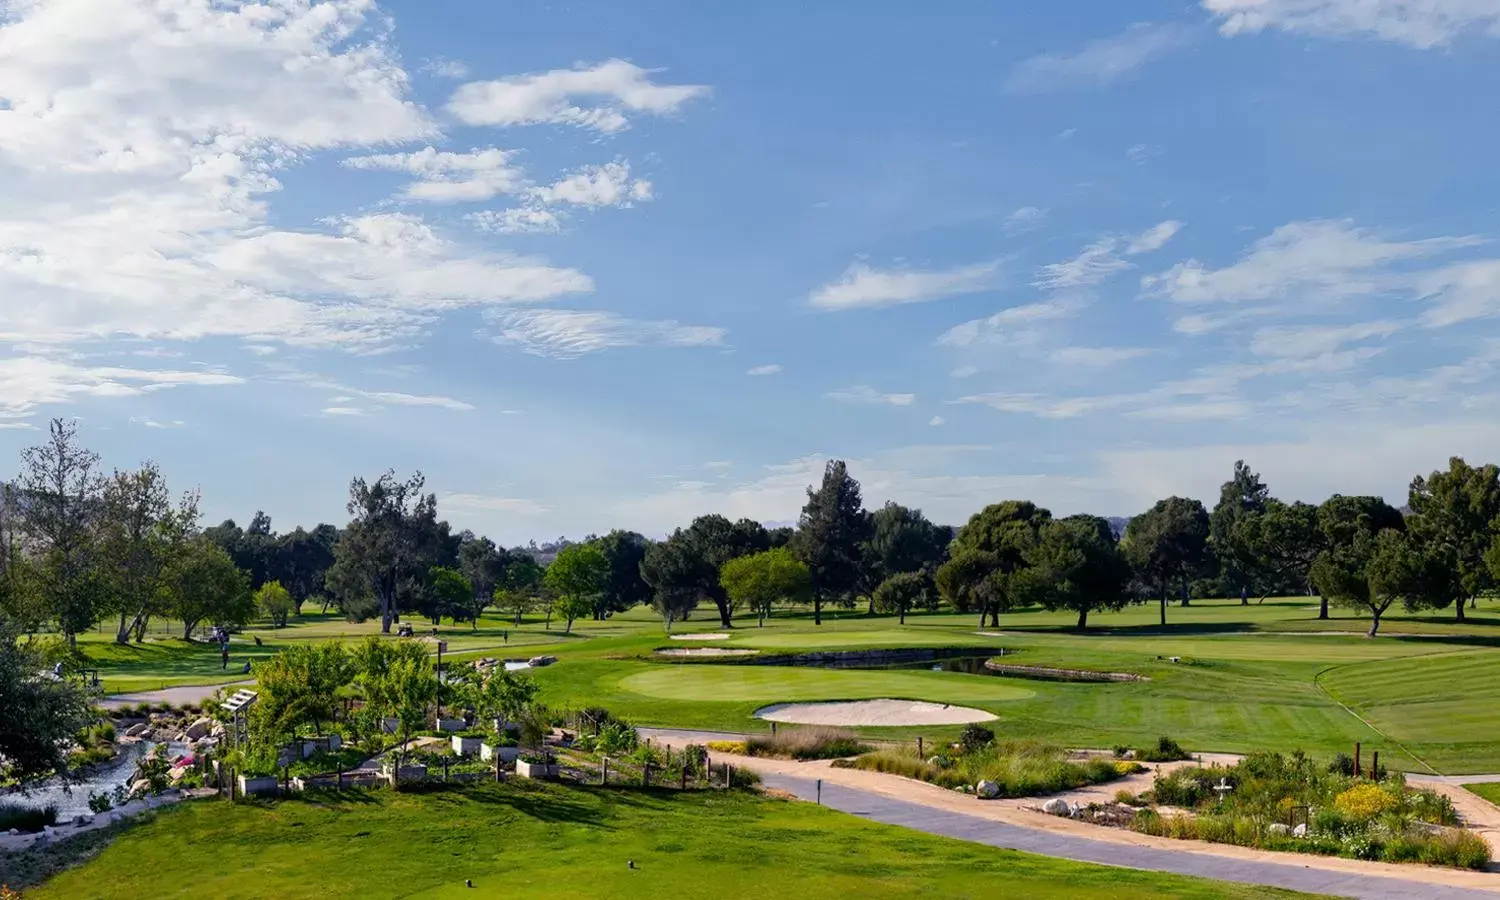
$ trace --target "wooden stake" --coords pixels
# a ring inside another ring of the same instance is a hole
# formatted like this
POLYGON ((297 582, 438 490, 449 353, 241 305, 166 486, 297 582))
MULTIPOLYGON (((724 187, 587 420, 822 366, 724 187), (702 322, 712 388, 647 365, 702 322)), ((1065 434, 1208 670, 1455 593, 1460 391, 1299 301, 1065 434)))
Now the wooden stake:
POLYGON ((1355 748, 1355 774, 1357 778, 1362 774, 1361 753, 1361 743, 1356 741, 1355 748))

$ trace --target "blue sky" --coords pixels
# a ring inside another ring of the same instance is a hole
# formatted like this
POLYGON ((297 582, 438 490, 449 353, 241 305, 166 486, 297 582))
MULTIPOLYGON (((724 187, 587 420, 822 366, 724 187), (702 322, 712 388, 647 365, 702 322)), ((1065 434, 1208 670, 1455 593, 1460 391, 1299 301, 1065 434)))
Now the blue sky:
POLYGON ((1500 7, 1488 0, 1298 0, 1018 4, 571 3, 134 0, 0 0, 0 455, 13 460, 51 416, 71 416, 112 467, 156 458, 176 487, 201 487, 208 520, 267 511, 279 527, 342 519, 349 477, 421 468, 450 520, 511 542, 627 527, 658 535, 704 511, 789 521, 829 455, 848 459, 871 504, 895 498, 954 524, 989 502, 1025 496, 1065 513, 1133 514, 1171 492, 1210 499, 1241 456, 1287 499, 1370 492, 1400 502, 1411 475, 1442 466, 1450 454, 1493 460, 1500 445, 1497 119, 1488 113, 1500 84, 1500 7))

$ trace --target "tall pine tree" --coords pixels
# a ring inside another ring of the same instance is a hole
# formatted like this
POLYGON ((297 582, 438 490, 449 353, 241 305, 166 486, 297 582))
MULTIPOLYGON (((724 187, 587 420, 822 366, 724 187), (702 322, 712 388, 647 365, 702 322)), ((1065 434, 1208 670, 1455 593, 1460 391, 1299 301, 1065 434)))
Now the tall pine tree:
POLYGON ((868 537, 869 518, 863 507, 859 482, 849 476, 844 460, 832 460, 827 463, 822 484, 818 489, 808 488, 808 500, 801 514, 795 545, 799 556, 809 569, 815 624, 820 625, 823 602, 847 596, 857 588, 861 573, 861 545, 868 537))

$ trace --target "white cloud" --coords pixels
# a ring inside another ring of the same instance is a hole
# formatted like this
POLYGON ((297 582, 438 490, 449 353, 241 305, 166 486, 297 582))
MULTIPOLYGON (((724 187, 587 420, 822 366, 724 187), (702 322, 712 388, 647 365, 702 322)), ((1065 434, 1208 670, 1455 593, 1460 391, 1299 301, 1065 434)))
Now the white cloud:
MULTIPOLYGON (((952 327, 938 337, 936 344, 963 348, 978 345, 1012 346, 1038 343, 1041 334, 1029 325, 1071 318, 1090 303, 1089 299, 1081 295, 1065 294, 1044 301, 1021 305, 1004 309, 990 316, 968 321, 952 327)), ((953 377, 967 377, 979 371, 971 367, 964 367, 962 376, 956 370, 953 377)))
POLYGON ((354 407, 345 407, 336 406, 324 408, 320 413, 326 417, 360 417, 368 415, 366 411, 362 409, 354 407))
POLYGON ((1144 143, 1136 143, 1127 148, 1125 154, 1129 161, 1137 165, 1143 165, 1150 159, 1161 154, 1161 148, 1144 143))
POLYGON ((912 405, 916 399, 916 395, 911 393, 884 393, 866 385, 858 385, 852 387, 830 391, 822 395, 824 399, 853 404, 878 405, 888 405, 904 407, 912 405))
POLYGON ((1443 46, 1469 32, 1500 36, 1500 8, 1491 0, 1202 0, 1202 7, 1220 20, 1220 32, 1230 36, 1257 32, 1270 28, 1296 33, 1329 37, 1369 37, 1425 49, 1443 46))
POLYGON ((955 403, 983 405, 1001 412, 1028 414, 1047 419, 1069 419, 1100 411, 1127 405, 1135 400, 1133 396, 1053 398, 1034 393, 1008 392, 993 392, 960 397, 955 403))
POLYGON ((1063 262, 1045 265, 1039 271, 1034 285, 1043 289, 1053 290, 1089 287, 1099 284, 1120 272, 1131 269, 1133 265, 1115 255, 1121 241, 1115 238, 1104 238, 1090 245, 1074 258, 1063 262))
POLYGON ((439 507, 445 514, 454 513, 455 520, 462 520, 477 513, 487 513, 500 512, 525 516, 541 515, 549 511, 548 507, 530 499, 466 493, 446 493, 439 498, 439 507))
POLYGON ((1125 251, 1127 255, 1134 255, 1153 252, 1162 248, 1179 232, 1183 225, 1180 221, 1172 220, 1166 220, 1147 230, 1130 241, 1125 251))
POLYGON ((1261 356, 1296 358, 1323 357, 1340 349, 1343 345, 1380 337, 1388 337, 1401 328, 1401 323, 1382 320, 1339 326, 1271 326, 1258 329, 1252 337, 1251 350, 1261 356))
POLYGON ((752 376, 765 376, 777 374, 783 371, 783 367, 779 364, 769 364, 767 365, 757 366, 747 370, 746 374, 752 376))
POLYGON ((1334 300, 1372 294, 1401 287, 1406 281, 1392 266, 1484 243, 1476 237, 1443 237, 1405 241, 1386 240, 1347 221, 1318 220, 1288 223, 1255 242, 1237 264, 1214 270, 1195 259, 1175 266, 1166 272, 1142 279, 1143 289, 1179 303, 1235 303, 1295 300, 1299 303, 1334 300))
POLYGON ((487 312, 485 317, 497 330, 492 336, 497 343, 518 345, 533 355, 562 359, 566 359, 614 348, 644 346, 693 347, 723 345, 727 330, 717 327, 684 325, 674 320, 652 321, 629 319, 610 312, 549 309, 519 309, 487 312))
POLYGON ((318 151, 373 147, 433 138, 438 128, 409 95, 406 75, 380 27, 364 28, 370 1, 211 3, 194 0, 38 0, 9 6, 0 22, 0 184, 0 297, 0 339, 48 343, 129 338, 190 340, 226 336, 263 342, 373 349, 419 336, 445 310, 587 293, 593 284, 583 273, 499 254, 481 253, 447 238, 418 217, 402 215, 335 216, 325 229, 296 230, 273 226, 267 200, 281 189, 278 174, 318 151))
POLYGON ((1033 230, 1041 226, 1045 221, 1049 213, 1048 209, 1032 206, 1025 206, 1017 209, 1008 216, 1005 221, 1005 230, 1010 234, 1018 234, 1033 230))
POLYGON ((183 427, 185 423, 179 420, 175 420, 167 422, 161 422, 149 417, 130 417, 129 421, 134 424, 138 424, 144 427, 155 429, 167 429, 183 427))
POLYGON ((812 292, 808 300, 813 307, 833 311, 884 307, 903 304, 927 302, 987 290, 994 286, 998 263, 977 264, 944 270, 877 270, 861 262, 850 266, 838 281, 823 286, 812 292))
POLYGON ((957 379, 964 379, 976 375, 981 371, 979 367, 970 365, 968 366, 962 366, 955 369, 950 372, 950 377, 957 379))
POLYGON ((467 125, 511 126, 546 123, 573 125, 612 134, 630 126, 626 113, 660 115, 671 114, 687 101, 708 94, 708 87, 700 85, 659 85, 649 78, 652 72, 616 58, 588 68, 563 69, 490 81, 475 82, 459 86, 448 105, 449 111, 467 125))
POLYGON ((1418 296, 1431 302, 1432 307, 1422 315, 1422 323, 1429 327, 1443 327, 1472 320, 1500 317, 1500 260, 1484 260, 1444 267, 1417 277, 1414 287, 1418 296))
POLYGON ((463 401, 441 396, 433 396, 415 395, 397 392, 362 392, 361 395, 369 399, 388 404, 404 406, 435 407, 456 411, 470 411, 474 409, 472 405, 463 401))
POLYGON ((359 156, 345 159, 342 164, 347 168, 404 172, 417 176, 417 180, 406 185, 397 195, 400 199, 438 203, 470 202, 487 200, 501 194, 517 193, 525 187, 526 181, 522 169, 510 163, 516 152, 494 148, 478 149, 465 153, 440 151, 430 146, 414 152, 359 156))
POLYGON ((625 207, 635 202, 652 200, 653 190, 651 182, 641 179, 631 180, 629 162, 617 161, 607 164, 587 167, 553 184, 532 189, 529 193, 536 201, 547 204, 566 204, 594 207, 604 206, 625 207))
POLYGON ((1048 356, 1052 362, 1060 365, 1080 367, 1107 367, 1148 355, 1154 352, 1148 348, 1134 347, 1101 347, 1069 346, 1054 350, 1048 356))
POLYGON ((929 421, 929 425, 933 427, 938 427, 946 424, 946 420, 940 416, 934 416, 929 421))
POLYGON ((499 210, 487 210, 469 214, 468 219, 478 228, 483 231, 505 234, 524 234, 555 233, 561 230, 562 218, 555 212, 538 206, 526 206, 499 210))
POLYGON ((1145 23, 1135 23, 1119 34, 1091 41, 1074 53, 1050 53, 1024 60, 1013 68, 1006 82, 1007 89, 1014 92, 1033 92, 1068 87, 1105 85, 1133 74, 1150 62, 1186 45, 1192 38, 1188 30, 1180 26, 1145 23))
POLYGON ((29 355, 0 359, 0 418, 22 418, 32 415, 40 405, 70 403, 80 397, 108 398, 129 397, 181 386, 223 386, 244 384, 243 378, 221 372, 134 369, 126 367, 82 366, 56 358, 29 355))
POLYGON ((436 57, 424 61, 421 67, 421 72, 440 78, 456 80, 461 80, 468 77, 470 73, 469 67, 463 62, 442 57, 436 57))

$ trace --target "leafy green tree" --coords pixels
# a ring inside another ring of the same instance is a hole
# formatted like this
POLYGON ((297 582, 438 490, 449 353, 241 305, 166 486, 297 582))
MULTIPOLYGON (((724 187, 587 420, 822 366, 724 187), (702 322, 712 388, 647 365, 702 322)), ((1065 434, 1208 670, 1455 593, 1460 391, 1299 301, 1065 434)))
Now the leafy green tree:
POLYGON ((486 672, 474 667, 468 667, 461 672, 460 699, 474 712, 476 719, 481 721, 496 720, 519 722, 524 714, 532 707, 539 692, 539 685, 528 674, 509 671, 497 666, 486 672))
POLYGON ((870 611, 874 612, 873 588, 895 574, 922 571, 933 573, 946 558, 947 548, 952 539, 952 530, 934 525, 919 511, 889 502, 869 515, 869 539, 861 546, 862 580, 872 591, 870 611))
POLYGON ((1397 599, 1404 597, 1411 603, 1419 598, 1432 571, 1431 564, 1406 533, 1396 528, 1385 528, 1375 532, 1362 528, 1348 534, 1347 539, 1335 543, 1320 553, 1312 568, 1312 577, 1320 593, 1337 603, 1368 613, 1372 620, 1367 636, 1376 637, 1382 616, 1397 599))
POLYGON ((1221 588, 1227 593, 1238 593, 1243 605, 1248 605, 1248 598, 1255 572, 1255 560, 1246 542, 1246 526, 1250 520, 1264 514, 1270 497, 1269 490, 1258 475, 1246 465, 1242 459, 1235 462, 1233 477, 1222 485, 1219 500, 1210 514, 1210 544, 1214 557, 1219 563, 1221 588))
MULTIPOLYGON (((1352 571, 1358 561, 1365 558, 1368 549, 1352 556, 1354 546, 1364 539, 1365 543, 1373 542, 1374 536, 1385 530, 1405 531, 1405 519, 1399 511, 1377 496, 1350 496, 1334 494, 1317 508, 1318 529, 1321 535, 1319 559, 1328 554, 1336 554, 1325 561, 1324 574, 1328 578, 1328 565, 1338 562, 1345 571, 1352 571)), ((1327 619, 1330 596, 1313 578, 1314 587, 1318 587, 1321 598, 1320 619, 1327 619)))
POLYGON ((184 640, 190 640, 193 631, 201 622, 208 621, 218 625, 243 626, 254 618, 257 606, 249 586, 248 575, 234 565, 232 558, 216 543, 200 536, 187 541, 169 563, 166 580, 169 597, 168 613, 182 622, 184 640))
POLYGON ((295 609, 295 603, 290 594, 279 582, 271 581, 262 585, 254 594, 256 608, 265 616, 270 619, 276 628, 285 627, 289 618, 295 609))
POLYGON ((456 622, 467 620, 477 629, 478 610, 474 609, 474 590, 469 580, 459 570, 438 566, 429 570, 427 591, 430 599, 430 608, 435 617, 434 622, 439 621, 442 616, 448 616, 456 622))
POLYGON ((76 635, 89 629, 103 616, 104 589, 97 557, 97 516, 102 503, 103 480, 98 471, 99 456, 78 444, 76 423, 52 419, 47 442, 22 452, 22 470, 16 484, 20 520, 18 530, 25 536, 37 578, 34 585, 42 606, 56 622, 70 647, 76 647, 76 635))
POLYGON ((79 681, 71 679, 56 680, 38 675, 49 663, 33 644, 26 642, 7 618, 0 616, 0 782, 11 783, 62 772, 66 768, 69 739, 95 719, 91 708, 92 698, 79 681))
POLYGON ((1235 526, 1235 540, 1249 561, 1249 568, 1254 574, 1252 579, 1262 600, 1274 592, 1305 592, 1309 589, 1311 565, 1324 545, 1323 535, 1318 524, 1318 507, 1298 501, 1289 504, 1269 497, 1261 514, 1241 519, 1235 526))
POLYGON ((124 644, 133 633, 137 642, 142 641, 150 617, 165 612, 170 562, 197 530, 198 497, 190 492, 174 507, 165 480, 156 464, 147 461, 136 471, 117 471, 106 481, 102 492, 99 549, 101 562, 105 565, 110 604, 120 617, 115 640, 124 644))
POLYGON ((515 625, 521 625, 523 614, 536 609, 545 571, 530 555, 520 554, 506 568, 494 596, 496 605, 513 615, 515 625))
POLYGON ((735 558, 725 562, 719 572, 720 582, 732 604, 750 609, 756 614, 761 628, 775 603, 801 601, 809 594, 810 574, 805 564, 801 562, 789 548, 785 546, 735 558))
POLYGON ((1485 556, 1500 531, 1500 468, 1493 464, 1476 467, 1470 466, 1461 457, 1451 457, 1447 471, 1435 471, 1426 477, 1418 476, 1411 481, 1408 504, 1411 511, 1409 529, 1415 539, 1424 546, 1426 554, 1447 560, 1456 573, 1453 597, 1432 596, 1425 601, 1442 608, 1452 603, 1458 621, 1465 619, 1465 605, 1480 594, 1492 591, 1500 584, 1485 561, 1485 556))
POLYGON ((388 633, 400 614, 400 598, 408 595, 433 564, 442 564, 435 546, 441 542, 434 494, 424 492, 425 480, 419 472, 403 483, 390 470, 371 483, 357 477, 351 482, 348 509, 352 519, 334 548, 335 562, 330 576, 349 593, 367 594, 375 599, 380 610, 382 633, 388 633))
POLYGON ((930 605, 929 599, 936 591, 933 575, 925 570, 895 572, 878 585, 872 594, 874 610, 883 614, 896 614, 903 625, 908 611, 917 607, 930 605))
POLYGON ((304 602, 325 591, 325 578, 334 561, 334 550, 338 537, 338 530, 332 525, 322 524, 309 531, 299 527, 293 531, 266 541, 268 545, 267 575, 271 579, 280 581, 293 597, 299 616, 304 602))
POLYGON ((651 546, 643 556, 640 571, 645 582, 651 586, 659 599, 669 599, 664 609, 675 620, 675 614, 690 609, 684 598, 691 593, 695 598, 693 605, 704 599, 712 601, 719 612, 722 627, 731 627, 734 606, 718 579, 721 567, 730 560, 767 549, 769 545, 769 537, 763 526, 750 520, 731 521, 720 515, 707 515, 696 518, 687 529, 677 529, 667 540, 651 546))
POLYGON ((1173 582, 1180 585, 1183 605, 1188 605, 1188 581, 1209 567, 1211 560, 1209 541, 1210 524, 1208 513, 1199 501, 1174 496, 1158 502, 1149 511, 1130 519, 1122 543, 1126 558, 1141 581, 1150 586, 1160 599, 1161 624, 1165 626, 1167 597, 1173 582))
MULTIPOLYGON (((339 706, 337 692, 352 680, 356 667, 342 644, 336 640, 314 645, 296 644, 270 658, 253 666, 259 697, 251 712, 251 728, 266 742, 277 742, 296 735, 301 727, 310 725, 314 733, 321 733, 323 724, 334 720, 339 706)), ((268 582, 263 589, 277 582, 268 582)))
POLYGON ((412 739, 428 727, 429 710, 433 709, 438 699, 441 685, 434 671, 432 661, 424 655, 420 657, 405 655, 391 660, 386 670, 375 679, 373 707, 381 714, 397 720, 396 738, 398 742, 394 750, 397 768, 405 766, 410 753, 412 739))
POLYGON ((935 581, 940 596, 957 611, 966 613, 976 611, 980 614, 979 625, 984 628, 987 618, 992 618, 998 627, 998 613, 1007 594, 1000 582, 1003 578, 999 555, 990 551, 972 548, 957 548, 950 557, 936 572, 935 581))
POLYGON ((1048 522, 1041 528, 1038 541, 1025 554, 1028 566, 1018 574, 1017 595, 1035 602, 1052 611, 1069 611, 1077 614, 1077 629, 1086 629, 1089 612, 1099 610, 1119 611, 1134 600, 1128 589, 1132 572, 1118 546, 1108 521, 1098 516, 1078 515, 1048 522))
POLYGON ((617 529, 593 542, 603 553, 609 564, 609 572, 593 613, 595 619, 601 620, 611 613, 627 611, 635 606, 650 603, 652 588, 641 575, 641 563, 651 542, 643 536, 635 532, 617 529))
MULTIPOLYGON (((972 516, 953 541, 951 562, 963 553, 965 558, 958 584, 968 586, 957 595, 964 603, 975 604, 981 615, 981 626, 987 614, 992 627, 998 627, 998 614, 1018 605, 1019 574, 1029 565, 1027 555, 1039 540, 1041 530, 1053 519, 1050 512, 1028 501, 1007 501, 989 506, 972 516), (987 579, 980 579, 972 567, 986 559, 993 560, 994 567, 987 579)), ((944 580, 939 577, 938 584, 941 592, 944 580)), ((954 602, 946 591, 944 598, 954 602)))
POLYGON ((570 632, 574 619, 592 614, 607 585, 610 573, 610 562, 598 545, 590 543, 570 545, 562 550, 547 568, 544 577, 544 586, 559 599, 558 611, 567 621, 566 631, 570 632))
POLYGON ((465 606, 466 611, 473 611, 474 615, 471 620, 477 624, 478 617, 491 602, 495 592, 503 581, 508 555, 487 537, 476 537, 465 533, 461 538, 458 569, 472 587, 472 598, 465 606))
POLYGON ((814 610, 814 624, 821 625, 822 604, 851 596, 861 582, 861 548, 869 533, 869 521, 862 502, 859 482, 850 476, 844 460, 832 460, 827 463, 821 485, 816 489, 808 488, 808 499, 802 511, 794 547, 799 557, 809 569, 814 610))

